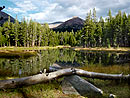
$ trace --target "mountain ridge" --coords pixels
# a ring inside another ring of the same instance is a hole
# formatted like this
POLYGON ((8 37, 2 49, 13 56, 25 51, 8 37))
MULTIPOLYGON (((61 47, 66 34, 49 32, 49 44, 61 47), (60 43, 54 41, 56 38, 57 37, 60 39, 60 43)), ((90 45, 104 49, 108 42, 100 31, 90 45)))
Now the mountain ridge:
MULTIPOLYGON (((71 32, 73 30, 75 32, 78 30, 82 29, 82 28, 84 25, 84 20, 79 17, 76 16, 72 18, 67 20, 68 21, 62 22, 63 21, 59 21, 52 23, 48 23, 50 29, 55 30, 53 31, 65 32, 66 31, 71 32)), ((1 27, 4 23, 4 22, 8 21, 9 15, 10 17, 10 22, 13 22, 14 24, 15 20, 13 17, 6 13, 2 11, 0 11, 0 25, 1 27)))
POLYGON ((14 24, 15 20, 13 17, 6 13, 2 11, 0 11, 0 16, 1 20, 0 21, 0 25, 3 25, 4 23, 4 22, 8 21, 8 17, 10 16, 10 22, 13 22, 14 24))
POLYGON ((51 28, 55 31, 62 31, 62 32, 66 31, 71 32, 72 30, 76 32, 76 31, 81 29, 84 25, 84 20, 78 17, 74 17, 70 19, 57 26, 53 28, 51 28))

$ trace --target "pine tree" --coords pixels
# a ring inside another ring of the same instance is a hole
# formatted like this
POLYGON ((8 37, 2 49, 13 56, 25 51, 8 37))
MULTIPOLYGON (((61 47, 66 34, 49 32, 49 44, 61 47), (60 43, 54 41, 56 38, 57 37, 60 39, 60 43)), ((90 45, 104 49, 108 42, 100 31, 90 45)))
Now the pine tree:
POLYGON ((72 32, 74 31, 70 32, 69 37, 69 45, 74 46, 76 45, 76 40, 74 36, 74 32, 72 32))
POLYGON ((124 13, 122 17, 122 22, 123 20, 122 27, 122 32, 124 35, 124 47, 128 46, 129 42, 128 41, 128 28, 127 30, 128 19, 126 13, 124 13))
POLYGON ((101 42, 100 46, 103 46, 101 47, 105 46, 105 41, 104 43, 105 37, 104 39, 105 31, 105 23, 103 17, 100 17, 99 24, 100 22, 102 30, 101 37, 101 42))
POLYGON ((3 29, 0 25, 0 46, 4 45, 3 44, 3 40, 2 29, 3 29))
POLYGON ((19 35, 19 23, 17 19, 17 15, 15 20, 14 27, 14 35, 15 39, 14 37, 15 43, 16 48, 18 45, 19 37, 18 39, 19 35))
POLYGON ((99 47, 103 46, 101 45, 102 41, 102 27, 100 21, 98 24, 97 22, 96 33, 96 42, 97 46, 101 46, 99 47))
POLYGON ((37 26, 37 38, 38 46, 41 46, 42 36, 43 36, 42 31, 43 33, 43 29, 41 25, 41 24, 38 23, 37 26))
POLYGON ((92 22, 91 15, 91 10, 89 14, 88 12, 87 15, 85 22, 83 30, 82 28, 81 37, 82 41, 81 42, 84 48, 85 47, 90 45, 90 35, 92 27, 91 20, 92 22))
POLYGON ((6 21, 3 25, 3 30, 6 40, 5 38, 6 41, 5 42, 7 46, 10 46, 10 35, 11 29, 10 25, 11 25, 10 21, 10 17, 8 17, 8 21, 6 21))
POLYGON ((23 45, 25 48, 27 45, 27 35, 28 31, 27 33, 28 29, 27 31, 27 25, 28 25, 25 19, 26 18, 23 18, 21 24, 20 23, 21 32, 20 30, 21 39, 22 41, 20 42, 24 44, 23 45))
POLYGON ((122 26, 123 24, 122 15, 121 11, 119 11, 115 18, 115 22, 116 20, 115 24, 114 28, 115 28, 117 39, 116 37, 117 41, 117 46, 123 46, 123 36, 124 36, 122 32, 122 26))
POLYGON ((50 31, 49 27, 47 23, 45 23, 44 25, 43 23, 43 28, 42 35, 43 39, 42 37, 42 45, 44 46, 48 46, 49 41, 50 31))
POLYGON ((95 7, 93 10, 93 22, 96 23, 97 23, 96 11, 95 7))
POLYGON ((106 20, 107 20, 106 29, 105 37, 106 39, 107 44, 106 42, 107 45, 105 45, 111 47, 113 44, 113 39, 114 35, 113 32, 113 18, 111 12, 111 10, 109 10, 108 17, 106 20), (109 43, 108 44, 108 42, 109 42, 109 43))
POLYGON ((130 15, 128 15, 128 19, 127 22, 128 20, 127 25, 128 37, 128 41, 129 41, 128 45, 130 48, 130 15))
POLYGON ((87 47, 85 46, 90 47, 94 47, 96 42, 95 37, 95 35, 96 23, 94 23, 91 15, 91 10, 90 13, 89 12, 86 18, 84 27, 81 34, 82 34, 81 38, 82 36, 82 41, 83 47, 87 47))
POLYGON ((37 31, 37 24, 38 23, 34 22, 33 22, 32 26, 33 24, 32 31, 32 46, 36 45, 35 44, 36 39, 37 41, 37 33, 36 35, 37 31))

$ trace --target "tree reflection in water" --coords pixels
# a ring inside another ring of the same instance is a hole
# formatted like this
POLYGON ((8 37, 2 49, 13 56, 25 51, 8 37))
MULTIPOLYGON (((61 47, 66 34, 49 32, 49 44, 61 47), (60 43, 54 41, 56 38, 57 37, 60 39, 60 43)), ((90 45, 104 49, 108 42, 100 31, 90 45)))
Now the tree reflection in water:
POLYGON ((4 77, 15 76, 26 76, 36 74, 40 72, 40 70, 48 69, 51 64, 56 63, 64 67, 74 67, 88 66, 94 65, 107 66, 115 64, 119 64, 120 65, 122 63, 129 63, 130 59, 130 54, 128 53, 122 53, 110 52, 106 52, 84 51, 76 51, 69 49, 57 49, 53 50, 42 50, 38 51, 39 55, 37 56, 32 57, 28 58, 0 58, 0 75, 4 77))

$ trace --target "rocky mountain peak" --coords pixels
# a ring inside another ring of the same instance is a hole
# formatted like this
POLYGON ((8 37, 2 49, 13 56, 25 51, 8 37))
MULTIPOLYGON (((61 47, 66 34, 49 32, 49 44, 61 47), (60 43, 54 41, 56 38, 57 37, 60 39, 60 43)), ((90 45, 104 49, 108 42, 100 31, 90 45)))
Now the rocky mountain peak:
POLYGON ((74 17, 64 22, 58 26, 54 28, 53 29, 53 30, 58 31, 64 31, 62 32, 66 31, 71 32, 72 30, 75 31, 80 30, 84 25, 84 20, 76 16, 74 16, 74 17))
POLYGON ((15 20, 15 19, 6 13, 2 11, 0 11, 0 25, 3 25, 4 23, 4 22, 8 21, 8 17, 10 16, 10 22, 13 22, 14 24, 15 20))

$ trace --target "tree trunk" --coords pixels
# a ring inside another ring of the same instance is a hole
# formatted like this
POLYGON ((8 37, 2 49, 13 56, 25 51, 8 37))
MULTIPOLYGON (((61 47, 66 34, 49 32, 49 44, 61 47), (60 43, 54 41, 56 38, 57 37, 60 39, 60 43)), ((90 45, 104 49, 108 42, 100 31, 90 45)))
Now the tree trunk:
POLYGON ((0 80, 0 89, 14 88, 18 87, 31 85, 36 84, 43 82, 45 82, 61 76, 68 75, 69 75, 73 74, 70 68, 69 69, 65 69, 54 72, 48 73, 45 74, 45 73, 40 74, 32 76, 20 78, 14 79, 4 80, 0 80))
POLYGON ((29 47, 29 41, 27 41, 27 47, 29 47))
POLYGON ((94 97, 96 94, 96 96, 99 95, 99 96, 103 94, 103 91, 100 89, 96 87, 92 84, 87 81, 76 75, 73 75, 65 77, 65 80, 69 82, 69 84, 70 82, 72 86, 77 90, 80 95, 85 96, 89 96, 94 97))
MULTIPOLYGON (((75 73, 77 75, 89 78, 93 78, 107 80, 130 80, 130 74, 126 75, 121 74, 123 73, 119 74, 107 74, 103 73, 91 72, 80 69, 75 68, 71 68, 75 73)), ((56 71, 60 69, 62 69, 62 67, 56 66, 51 66, 49 70, 52 71, 56 71)))
POLYGON ((40 42, 42 41, 38 40, 38 45, 40 48, 40 42))
POLYGON ((32 47, 34 47, 35 43, 34 39, 32 42, 32 47))
POLYGON ((26 42, 24 42, 24 47, 26 47, 26 42))
POLYGON ((15 40, 15 47, 17 47, 17 40, 15 40))
POLYGON ((66 69, 62 69, 54 72, 48 73, 45 74, 45 73, 40 74, 32 76, 20 78, 14 79, 4 80, 0 80, 0 89, 13 88, 21 86, 23 86, 37 84, 39 83, 48 81, 53 79, 56 78, 63 76, 69 75, 73 75, 76 74, 74 75, 84 76, 88 78, 93 78, 102 79, 117 80, 130 80, 130 75, 114 74, 110 74, 98 73, 85 71, 80 69, 68 68, 66 69))

